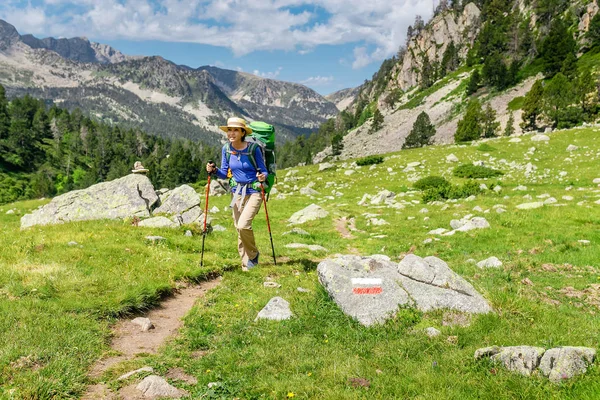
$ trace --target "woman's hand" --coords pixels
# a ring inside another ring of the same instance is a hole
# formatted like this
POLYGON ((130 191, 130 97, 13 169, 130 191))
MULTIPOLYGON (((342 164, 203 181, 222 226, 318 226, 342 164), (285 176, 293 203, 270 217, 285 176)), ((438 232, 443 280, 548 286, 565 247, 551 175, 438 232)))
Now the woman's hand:
POLYGON ((216 172, 216 165, 213 163, 209 163, 211 162, 207 163, 206 168, 207 173, 211 174, 215 172, 216 172))
POLYGON ((263 182, 266 180, 266 175, 262 173, 257 173, 257 177, 258 181, 262 183, 263 182))

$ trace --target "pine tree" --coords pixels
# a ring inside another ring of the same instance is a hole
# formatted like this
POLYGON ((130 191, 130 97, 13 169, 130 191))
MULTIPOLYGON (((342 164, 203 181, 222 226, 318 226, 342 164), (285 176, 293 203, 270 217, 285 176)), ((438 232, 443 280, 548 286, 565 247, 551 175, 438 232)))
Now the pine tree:
POLYGON ((576 43, 572 35, 568 30, 566 24, 560 19, 555 19, 552 24, 550 32, 543 42, 541 48, 541 56, 544 63, 544 72, 547 77, 552 77, 561 70, 563 64, 569 55, 575 53, 576 43))
POLYGON ((481 79, 481 76, 478 69, 476 67, 475 69, 471 75, 471 76, 467 85, 466 92, 467 95, 470 95, 476 92, 479 88, 480 83, 481 79))
POLYGON ((512 136, 515 132, 514 125, 515 119, 514 121, 514 116, 513 112, 510 112, 508 121, 504 130, 504 136, 512 136))
POLYGON ((595 80, 593 76, 590 68, 586 68, 581 71, 575 83, 575 96, 580 105, 582 111, 586 117, 590 117, 592 113, 593 107, 598 101, 598 93, 595 80))
POLYGON ((429 115, 425 112, 421 112, 418 116, 413 126, 411 131, 407 137, 403 145, 403 148, 412 148, 421 147, 430 144, 431 138, 435 135, 436 131, 435 127, 431 122, 429 115))
POLYGON ((421 77, 420 88, 423 89, 430 87, 433 83, 435 79, 435 72, 433 67, 429 60, 428 54, 424 54, 422 63, 421 72, 421 77))
POLYGON ((457 69, 460 63, 460 60, 458 55, 458 51, 453 41, 451 41, 446 48, 443 55, 440 67, 440 76, 445 76, 449 72, 451 72, 457 69))
POLYGON ((568 78, 571 79, 575 78, 575 77, 577 73, 577 58, 574 53, 569 53, 563 62, 561 68, 560 72, 568 78))
POLYGON ((482 77, 485 83, 491 86, 493 86, 500 90, 504 89, 507 85, 507 80, 508 72, 506 66, 502 57, 499 53, 494 53, 486 58, 482 70, 482 77))
POLYGON ((338 134, 334 135, 332 139, 331 146, 332 144, 332 156, 336 156, 341 154, 343 149, 343 137, 342 135, 338 133, 338 134))
POLYGON ((482 128, 481 124, 482 114, 482 110, 481 105, 478 99, 472 99, 468 104, 465 115, 458 123, 457 130, 455 134, 455 143, 479 139, 482 135, 482 128))
POLYGON ((544 113, 553 123, 554 128, 558 127, 562 117, 566 109, 574 100, 570 82, 563 74, 559 72, 548 83, 544 89, 543 102, 543 109, 544 113))
POLYGON ((373 115, 373 122, 369 130, 370 134, 375 132, 381 129, 382 126, 384 121, 384 118, 379 109, 376 109, 373 115))
POLYGON ((490 138, 495 137, 500 124, 496 120, 496 112, 488 102, 482 114, 482 124, 483 132, 482 134, 484 138, 490 138))
POLYGON ((7 138, 8 134, 8 129, 10 122, 8 111, 8 101, 5 94, 5 88, 0 84, 0 140, 7 138))
POLYGON ((520 126, 525 130, 537 130, 537 117, 541 114, 544 91, 541 80, 537 80, 525 97, 522 109, 522 118, 523 122, 520 126))

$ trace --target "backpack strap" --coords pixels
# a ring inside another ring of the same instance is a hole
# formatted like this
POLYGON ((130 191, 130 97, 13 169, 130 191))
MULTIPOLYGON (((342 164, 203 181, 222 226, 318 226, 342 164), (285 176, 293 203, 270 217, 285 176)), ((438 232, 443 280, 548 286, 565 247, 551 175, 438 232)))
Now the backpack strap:
MULTIPOLYGON (((257 143, 253 142, 249 142, 246 151, 238 151, 239 154, 245 154, 249 156, 250 161, 254 168, 258 171, 258 167, 255 159, 254 152, 257 146, 259 146, 257 143)), ((225 155, 228 165, 230 161, 231 154, 233 154, 231 147, 229 143, 225 143, 223 147, 223 148, 225 152, 225 155)))

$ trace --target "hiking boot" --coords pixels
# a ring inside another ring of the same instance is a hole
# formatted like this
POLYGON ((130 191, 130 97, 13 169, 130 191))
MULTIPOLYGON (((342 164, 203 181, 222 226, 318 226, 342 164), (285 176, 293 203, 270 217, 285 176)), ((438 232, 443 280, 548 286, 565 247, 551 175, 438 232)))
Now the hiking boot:
POLYGON ((259 254, 258 252, 256 256, 254 259, 248 260, 247 264, 247 268, 250 269, 258 265, 259 254))

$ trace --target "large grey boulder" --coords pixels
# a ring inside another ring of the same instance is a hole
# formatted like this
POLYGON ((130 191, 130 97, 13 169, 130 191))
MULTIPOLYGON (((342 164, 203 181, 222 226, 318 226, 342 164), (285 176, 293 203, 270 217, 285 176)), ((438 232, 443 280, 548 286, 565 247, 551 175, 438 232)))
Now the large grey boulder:
POLYGON ((209 192, 210 196, 220 196, 229 193, 230 189, 228 180, 212 179, 211 178, 210 188, 209 192))
POLYGON ((200 195, 191 187, 187 185, 182 185, 168 192, 163 196, 161 198, 161 205, 153 211, 155 215, 165 214, 170 215, 181 214, 194 207, 198 207, 200 204, 200 195))
POLYGON ((313 203, 307 207, 295 213, 288 219, 291 224, 300 224, 304 223, 308 221, 314 220, 328 216, 328 212, 319 206, 313 203))
POLYGON ((549 378, 552 382, 559 382, 563 380, 572 378, 576 375, 585 373, 590 365, 595 361, 596 350, 592 348, 582 347, 574 347, 566 346, 547 350, 541 360, 539 367, 543 374, 549 378))
POLYGON ((146 398, 157 398, 161 397, 176 398, 180 398, 188 394, 186 392, 171 385, 162 377, 155 375, 150 375, 140 382, 136 387, 144 396, 146 398))
POLYGON ((37 225, 57 224, 66 222, 103 219, 116 219, 134 216, 141 217, 149 217, 153 205, 158 201, 158 197, 150 180, 144 174, 131 174, 122 178, 97 184, 85 189, 72 191, 56 197, 49 203, 30 214, 21 217, 21 229, 37 225))
POLYGON ((395 314, 399 306, 415 307, 423 311, 428 311, 440 308, 449 308, 465 312, 482 313, 490 312, 491 308, 483 298, 471 285, 448 268, 445 262, 434 257, 421 258, 413 255, 406 256, 400 264, 393 263, 387 256, 377 255, 366 257, 351 255, 344 255, 322 261, 317 268, 319 281, 343 312, 356 319, 365 326, 384 322, 395 314))
POLYGON ((409 253, 398 265, 399 281, 402 286, 416 302, 417 308, 422 311, 429 311, 442 308, 453 309, 463 312, 476 313, 486 313, 493 311, 486 300, 475 290, 473 286, 449 268, 443 260, 432 256, 423 258, 409 253))
POLYGON ((520 373, 523 375, 528 376, 537 368, 545 351, 544 348, 529 346, 518 346, 500 347, 494 346, 476 350, 474 357, 476 360, 487 357, 494 361, 502 363, 508 370, 520 373))

